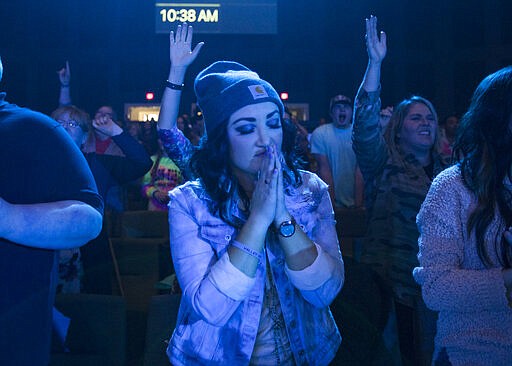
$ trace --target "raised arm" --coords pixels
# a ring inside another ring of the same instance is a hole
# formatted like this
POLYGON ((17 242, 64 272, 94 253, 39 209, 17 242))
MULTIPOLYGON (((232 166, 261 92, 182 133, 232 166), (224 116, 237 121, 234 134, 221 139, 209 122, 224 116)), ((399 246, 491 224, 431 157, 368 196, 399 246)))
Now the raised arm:
POLYGON ((136 141, 129 133, 125 131, 113 121, 111 117, 107 116, 103 116, 92 121, 93 128, 105 135, 111 137, 121 150, 125 156, 121 157, 109 155, 99 155, 97 156, 106 168, 119 184, 123 184, 142 176, 151 169, 153 163, 143 146, 136 141))
POLYGON ((355 98, 354 115, 353 140, 353 149, 356 154, 359 166, 365 182, 365 184, 373 185, 375 176, 379 173, 384 166, 388 156, 386 143, 381 133, 379 122, 379 117, 381 105, 379 96, 380 92, 380 75, 381 65, 386 53, 386 37, 384 32, 381 32, 380 39, 377 32, 377 18, 373 16, 366 20, 366 45, 369 59, 367 68, 361 85, 355 98))
POLYGON ((370 19, 366 19, 366 43, 369 61, 363 80, 361 87, 367 92, 374 92, 378 90, 380 85, 380 81, 381 65, 386 55, 387 50, 386 39, 386 35, 382 30, 380 33, 380 39, 377 30, 377 18, 371 15, 370 19))
POLYGON ((71 79, 69 62, 66 60, 66 66, 56 72, 58 73, 60 83, 59 106, 68 106, 72 104, 70 92, 70 79, 71 79))
POLYGON ((176 126, 176 121, 178 116, 181 93, 181 87, 183 84, 186 71, 188 67, 196 58, 205 42, 199 42, 192 51, 191 47, 193 35, 193 28, 185 23, 182 25, 178 25, 176 32, 170 31, 170 68, 167 83, 162 99, 160 112, 158 120, 158 129, 170 129, 176 126))
POLYGON ((158 135, 167 154, 176 164, 180 169, 185 178, 190 178, 188 167, 188 162, 192 154, 193 148, 192 144, 176 126, 179 109, 181 95, 181 91, 186 71, 188 67, 196 58, 204 43, 202 42, 198 43, 195 48, 191 50, 193 31, 193 27, 185 24, 177 26, 176 35, 172 30, 170 33, 170 69, 166 87, 163 94, 158 122, 158 135))

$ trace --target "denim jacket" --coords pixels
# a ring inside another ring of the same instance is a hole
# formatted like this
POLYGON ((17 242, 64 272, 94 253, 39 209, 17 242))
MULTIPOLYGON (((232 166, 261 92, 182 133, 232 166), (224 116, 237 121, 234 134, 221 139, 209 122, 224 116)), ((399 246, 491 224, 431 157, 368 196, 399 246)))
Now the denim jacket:
MULTIPOLYGON (((183 291, 176 327, 170 341, 167 352, 172 365, 248 365, 256 339, 263 301, 266 270, 265 260, 259 264, 255 278, 251 278, 236 269, 229 261, 227 250, 229 243, 237 237, 237 230, 209 212, 207 205, 209 198, 199 181, 193 181, 176 188, 170 194, 169 215, 171 252, 177 276, 183 291)), ((302 229, 318 247, 319 253, 317 260, 323 262, 315 267, 322 267, 318 276, 307 270, 316 263, 301 271, 292 271, 287 268, 284 254, 280 247, 276 234, 269 230, 265 245, 265 254, 268 259, 277 291, 293 355, 297 365, 327 365, 334 357, 342 340, 328 306, 342 287, 344 279, 343 263, 337 240, 333 210, 325 183, 312 173, 301 172, 303 183, 297 188, 289 188, 285 200, 288 209, 302 229)))

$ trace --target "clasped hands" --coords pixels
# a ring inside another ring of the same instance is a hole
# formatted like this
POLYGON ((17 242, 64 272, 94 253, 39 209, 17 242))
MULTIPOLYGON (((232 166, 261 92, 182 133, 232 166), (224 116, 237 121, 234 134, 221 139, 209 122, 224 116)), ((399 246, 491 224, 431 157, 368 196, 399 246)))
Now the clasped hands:
POLYGON ((262 158, 260 168, 256 177, 255 185, 251 200, 250 209, 252 215, 257 215, 258 221, 264 224, 268 227, 273 223, 276 227, 282 222, 291 218, 291 216, 286 207, 283 183, 283 174, 282 165, 284 161, 282 154, 277 148, 274 142, 266 146, 266 151, 262 158))

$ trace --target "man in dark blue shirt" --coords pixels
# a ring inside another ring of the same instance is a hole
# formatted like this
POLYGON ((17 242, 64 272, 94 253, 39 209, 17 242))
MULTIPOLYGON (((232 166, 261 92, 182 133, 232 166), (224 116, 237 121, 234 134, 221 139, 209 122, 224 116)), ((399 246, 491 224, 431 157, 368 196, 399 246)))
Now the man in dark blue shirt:
MULTIPOLYGON (((97 236, 101 229, 103 202, 97 191, 96 184, 83 155, 59 124, 47 116, 6 102, 4 93, 0 93, 0 365, 19 366, 49 365, 52 316, 56 279, 56 250, 81 246, 97 236)), ((0 80, 3 71, 0 61, 0 80)))

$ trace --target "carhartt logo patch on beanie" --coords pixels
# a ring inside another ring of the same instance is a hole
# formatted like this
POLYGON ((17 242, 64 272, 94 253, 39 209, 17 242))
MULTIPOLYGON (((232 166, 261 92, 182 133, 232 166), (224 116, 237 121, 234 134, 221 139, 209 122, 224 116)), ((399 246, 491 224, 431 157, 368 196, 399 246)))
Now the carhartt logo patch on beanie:
POLYGON ((253 86, 248 86, 248 87, 252 94, 255 100, 256 99, 268 97, 269 97, 265 90, 262 86, 258 85, 251 85, 253 86))
POLYGON ((214 63, 199 73, 195 80, 194 87, 197 99, 197 104, 203 113, 206 130, 209 133, 228 120, 232 113, 245 106, 269 101, 275 103, 279 109, 280 115, 283 115, 284 107, 278 94, 272 86, 267 82, 259 77, 257 73, 238 63, 229 61, 219 61, 214 63))

